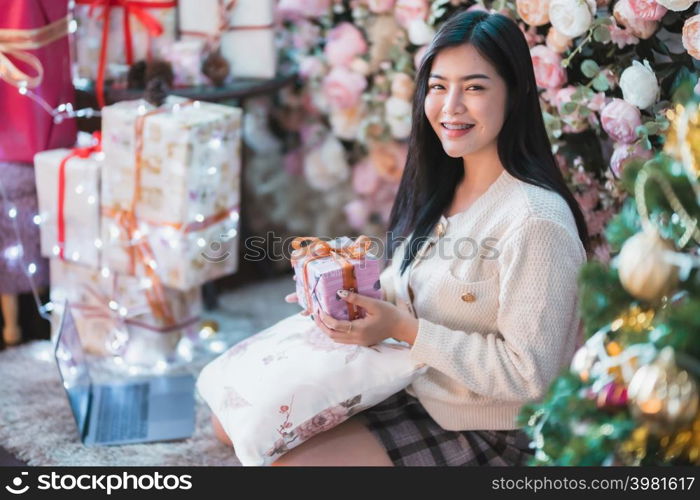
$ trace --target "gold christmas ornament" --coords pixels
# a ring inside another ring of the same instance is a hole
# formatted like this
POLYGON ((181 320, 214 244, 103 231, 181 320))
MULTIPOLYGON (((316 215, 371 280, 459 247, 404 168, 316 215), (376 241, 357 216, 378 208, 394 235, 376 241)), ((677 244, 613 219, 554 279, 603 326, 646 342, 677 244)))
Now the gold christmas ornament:
POLYGON ((665 152, 683 164, 691 180, 700 179, 700 109, 697 103, 692 103, 685 106, 677 104, 674 109, 667 110, 666 115, 670 122, 669 130, 666 136, 666 141, 664 147, 665 152))
POLYGON ((209 338, 217 334, 219 330, 219 325, 217 321, 211 320, 206 320, 201 322, 200 338, 209 338))
POLYGON ((625 290, 638 299, 655 303, 674 289, 678 280, 678 268, 666 260, 664 252, 674 250, 673 244, 666 240, 662 239, 656 230, 650 227, 628 239, 624 244, 618 258, 618 273, 621 283, 625 290))
POLYGON ((647 446, 649 435, 649 429, 645 424, 632 431, 630 437, 619 446, 617 455, 619 460, 623 465, 634 466, 639 466, 641 462, 645 457, 647 453, 647 446))
POLYGON ((684 464, 700 465, 700 415, 697 415, 691 425, 671 435, 663 437, 661 441, 663 461, 684 464))
POLYGON ((673 351, 671 347, 665 347, 655 361, 639 368, 632 378, 628 387, 628 395, 633 415, 638 418, 648 423, 651 431, 658 435, 666 434, 690 422, 696 415, 698 408, 698 399, 697 384, 689 375, 687 371, 679 369, 675 363, 673 351))

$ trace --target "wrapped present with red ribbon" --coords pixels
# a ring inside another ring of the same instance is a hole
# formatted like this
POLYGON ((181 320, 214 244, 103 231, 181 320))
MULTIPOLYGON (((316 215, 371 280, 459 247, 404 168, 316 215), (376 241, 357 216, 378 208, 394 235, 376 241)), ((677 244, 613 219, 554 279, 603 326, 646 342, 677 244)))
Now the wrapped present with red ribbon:
POLYGON ((298 237, 293 240, 292 245, 291 263, 295 271, 297 296, 299 304, 308 312, 315 313, 320 310, 339 320, 352 320, 365 316, 363 309, 341 299, 336 292, 342 289, 352 291, 362 295, 381 300, 380 271, 380 261, 368 252, 371 242, 367 236, 360 236, 354 241, 349 238, 341 238, 331 242, 312 237, 298 237))
POLYGON ((100 266, 100 179, 104 156, 101 151, 100 134, 94 134, 92 145, 84 147, 50 150, 39 153, 34 157, 35 173, 39 204, 39 215, 41 219, 41 252, 44 257, 68 260, 96 268, 100 266))
POLYGON ((139 60, 147 60, 161 53, 163 49, 175 41, 177 17, 176 13, 177 1, 173 0, 76 0, 75 17, 77 21, 76 42, 77 75, 81 78, 94 80, 99 107, 105 106, 104 95, 105 82, 113 78, 125 75, 130 65, 139 60))
POLYGON ((26 163, 30 166, 35 153, 48 149, 71 146, 75 143, 76 125, 74 120, 55 120, 52 111, 62 106, 71 108, 75 100, 70 68, 68 0, 0 0, 0 107, 4 120, 0 128, 0 161, 26 163))
POLYGON ((55 335, 60 324, 64 301, 70 302, 79 335, 86 351, 100 356, 119 355, 132 364, 154 364, 159 361, 169 362, 174 355, 177 344, 183 337, 196 338, 201 319, 202 304, 200 287, 181 292, 167 288, 163 291, 173 316, 167 320, 153 311, 144 295, 152 285, 146 280, 113 272, 106 269, 96 269, 56 258, 50 260, 52 316, 52 331, 55 335))
POLYGON ((223 56, 229 63, 231 68, 231 76, 243 78, 273 78, 276 73, 277 54, 275 46, 274 19, 275 0, 180 0, 179 9, 179 21, 180 33, 183 39, 194 38, 205 38, 212 50, 220 49, 223 56))
POLYGON ((167 286, 184 290, 232 273, 237 269, 240 188, 241 128, 242 109, 233 107, 188 100, 172 96, 161 107, 155 107, 142 100, 120 102, 103 108, 103 149, 106 156, 101 197, 103 257, 105 265, 120 272, 148 277, 167 286))

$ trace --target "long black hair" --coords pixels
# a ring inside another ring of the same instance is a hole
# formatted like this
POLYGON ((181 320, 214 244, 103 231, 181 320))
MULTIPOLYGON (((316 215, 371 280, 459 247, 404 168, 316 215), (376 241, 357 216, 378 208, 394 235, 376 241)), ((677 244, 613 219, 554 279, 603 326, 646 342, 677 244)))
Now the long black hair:
POLYGON ((586 223, 578 203, 569 190, 553 156, 544 124, 528 45, 523 34, 514 21, 501 14, 489 14, 483 11, 463 12, 455 14, 442 25, 428 48, 418 69, 412 107, 412 123, 406 163, 389 221, 389 246, 391 255, 402 240, 412 233, 401 267, 402 274, 407 269, 433 228, 452 201, 457 186, 464 176, 463 160, 447 155, 424 113, 424 105, 432 63, 439 52, 448 47, 470 44, 495 67, 498 73, 506 82, 508 90, 505 120, 497 140, 498 156, 506 171, 517 179, 559 193, 569 205, 576 222, 580 239, 587 250, 589 245, 586 223))

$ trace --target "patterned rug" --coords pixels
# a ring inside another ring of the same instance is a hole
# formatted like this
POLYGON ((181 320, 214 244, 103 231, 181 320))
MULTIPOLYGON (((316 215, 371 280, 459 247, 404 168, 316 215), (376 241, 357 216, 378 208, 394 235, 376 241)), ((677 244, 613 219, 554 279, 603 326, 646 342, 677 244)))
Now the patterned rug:
MULTIPOLYGON (((0 445, 21 460, 33 466, 236 466, 240 464, 231 449, 220 443, 215 437, 211 427, 209 410, 198 396, 196 406, 196 428, 192 437, 183 441, 104 447, 86 447, 80 442, 75 423, 54 360, 50 341, 36 341, 0 352, 0 445)), ((221 335, 227 336, 227 343, 233 343, 274 323, 283 317, 298 311, 298 306, 284 303, 282 297, 294 289, 289 278, 243 288, 221 298, 221 310, 206 314, 219 322, 221 335), (269 307, 273 303, 279 307, 269 307)), ((196 376, 208 360, 200 356, 195 362, 178 370, 192 373, 196 376)), ((97 378, 110 375, 106 370, 97 378)))

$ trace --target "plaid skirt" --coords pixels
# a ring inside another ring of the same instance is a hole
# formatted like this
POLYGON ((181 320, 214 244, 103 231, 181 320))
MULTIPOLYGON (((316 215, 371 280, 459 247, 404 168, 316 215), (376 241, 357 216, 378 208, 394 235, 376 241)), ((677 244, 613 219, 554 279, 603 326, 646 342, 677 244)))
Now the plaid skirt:
POLYGON ((395 466, 506 466, 525 465, 528 459, 532 457, 532 451, 528 449, 529 438, 522 430, 484 430, 452 431, 444 430, 429 415, 419 401, 404 390, 392 396, 379 404, 360 413, 357 417, 364 417, 364 423, 383 445, 395 466))

